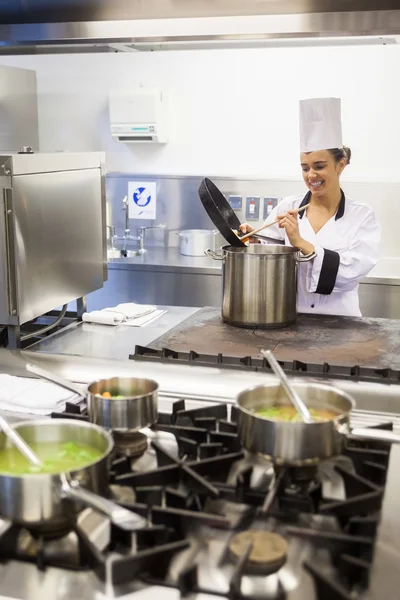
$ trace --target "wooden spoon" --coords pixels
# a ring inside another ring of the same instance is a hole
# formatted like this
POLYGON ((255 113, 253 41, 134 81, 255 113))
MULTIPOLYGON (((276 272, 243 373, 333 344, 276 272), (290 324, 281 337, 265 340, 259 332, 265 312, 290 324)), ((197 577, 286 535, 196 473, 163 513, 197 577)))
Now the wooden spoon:
MULTIPOLYGON (((278 223, 281 219, 281 217, 271 223, 265 224, 251 232, 245 234, 244 236, 240 237, 238 236, 240 240, 244 243, 250 238, 261 231, 278 223)), ((307 208, 310 204, 310 203, 307 204, 295 210, 296 213, 299 213, 307 208)))

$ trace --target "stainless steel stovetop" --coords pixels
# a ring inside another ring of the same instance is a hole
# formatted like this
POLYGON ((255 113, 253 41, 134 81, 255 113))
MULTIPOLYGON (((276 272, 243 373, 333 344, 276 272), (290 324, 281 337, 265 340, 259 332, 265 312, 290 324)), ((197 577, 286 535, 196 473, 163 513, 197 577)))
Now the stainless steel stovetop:
MULTIPOLYGON (((49 566, 41 570, 36 564, 15 560, 2 560, 0 567, 0 600, 40 600, 45 597, 54 600, 117 598, 125 600, 153 600, 160 595, 165 600, 178 600, 184 592, 192 600, 212 600, 238 597, 239 589, 242 598, 304 600, 325 599, 317 589, 315 576, 310 574, 310 569, 337 583, 337 595, 328 598, 360 598, 367 600, 395 597, 400 585, 399 569, 395 566, 400 557, 397 517, 399 446, 391 449, 384 500, 369 588, 365 590, 358 584, 354 585, 351 594, 343 595, 345 587, 338 583, 337 571, 328 548, 337 535, 343 534, 343 524, 332 513, 316 514, 296 509, 294 518, 281 518, 282 511, 271 508, 268 518, 255 515, 249 508, 249 498, 256 505, 262 503, 268 488, 272 489, 276 478, 273 468, 267 461, 239 455, 234 447, 228 451, 237 458, 225 464, 218 477, 211 477, 212 482, 216 481, 224 499, 207 499, 202 511, 203 521, 186 516, 184 542, 180 539, 170 542, 176 549, 163 576, 173 587, 163 586, 151 572, 143 583, 137 576, 132 583, 113 583, 113 565, 124 556, 128 559, 143 551, 137 536, 131 535, 119 545, 114 543, 111 552, 107 550, 104 565, 104 581, 89 568, 80 571, 49 566), (268 576, 243 575, 227 554, 228 544, 236 528, 266 530, 281 534, 290 543, 286 563, 279 571, 268 576), (241 501, 229 499, 229 489, 245 490, 241 501), (316 539, 301 536, 299 531, 312 529, 316 539), (252 473, 247 482, 245 473, 252 473), (215 515, 214 524, 208 515, 215 515)), ((164 488, 157 500, 159 477, 151 484, 151 474, 164 461, 164 469, 172 468, 172 460, 179 460, 184 442, 177 443, 176 437, 169 430, 168 418, 174 407, 174 398, 161 398, 160 411, 164 415, 159 430, 144 430, 150 442, 147 452, 132 462, 134 477, 121 468, 111 487, 115 499, 130 503, 134 498, 138 506, 148 506, 149 525, 156 530, 159 525, 158 519, 164 509, 170 510, 171 523, 176 523, 172 506, 180 501, 191 486, 184 480, 169 491, 164 488), (124 482, 135 486, 137 498, 132 497, 132 487, 120 487, 124 482), (157 451, 150 443, 156 441, 157 451)), ((331 505, 346 498, 345 472, 355 473, 353 464, 348 456, 323 464, 319 470, 323 496, 331 505)), ((85 541, 100 553, 109 548, 115 533, 107 519, 88 509, 80 514, 77 528, 85 541)), ((60 559, 69 564, 77 562, 78 548, 83 549, 75 531, 67 536, 44 545, 44 556, 60 559)), ((354 411, 352 426, 375 426, 392 418, 397 423, 398 415, 354 411)), ((25 553, 35 554, 36 542, 24 531, 19 542, 25 553)), ((185 402, 184 410, 210 407, 214 411, 216 404, 193 399, 185 402)), ((149 550, 151 563, 162 562, 164 556, 156 554, 162 544, 154 543, 149 550)), ((0 525, 0 549, 7 533, 7 523, 0 525)), ((141 577, 148 568, 149 562, 143 558, 143 568, 133 565, 141 577)), ((207 416, 200 416, 205 427, 211 427, 207 416)), ((225 443, 230 443, 229 432, 221 432, 225 443)), ((187 450, 199 454, 202 444, 199 440, 196 450, 187 450)), ((190 510, 195 509, 195 492, 190 510)), ((186 464, 193 464, 193 457, 189 456, 186 464)))

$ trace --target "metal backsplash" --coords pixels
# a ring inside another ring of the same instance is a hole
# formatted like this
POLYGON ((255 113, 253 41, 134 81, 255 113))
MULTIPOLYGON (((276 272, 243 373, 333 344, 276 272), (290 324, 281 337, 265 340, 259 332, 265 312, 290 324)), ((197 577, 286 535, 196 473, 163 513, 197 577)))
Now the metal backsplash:
MULTIPOLYGON (((125 228, 125 214, 122 201, 127 194, 129 181, 155 181, 157 185, 157 216, 155 221, 135 220, 130 221, 131 234, 136 236, 139 226, 166 224, 166 230, 149 230, 146 235, 146 246, 167 246, 174 247, 179 245, 178 233, 183 229, 214 229, 214 226, 205 211, 198 196, 198 189, 202 177, 192 176, 164 176, 120 173, 107 175, 107 200, 112 206, 112 217, 117 235, 122 236, 125 228)), ((347 196, 369 204, 375 211, 383 229, 381 257, 400 257, 400 243, 397 231, 397 224, 400 219, 400 183, 362 182, 344 181, 342 186, 347 196)), ((212 177, 213 181, 226 196, 230 194, 242 196, 242 210, 236 212, 242 223, 248 220, 246 216, 246 197, 260 198, 260 219, 252 221, 252 225, 261 224, 264 219, 264 198, 276 198, 305 193, 304 183, 300 180, 267 180, 235 179, 212 177)), ((136 245, 132 241, 129 246, 136 245)))

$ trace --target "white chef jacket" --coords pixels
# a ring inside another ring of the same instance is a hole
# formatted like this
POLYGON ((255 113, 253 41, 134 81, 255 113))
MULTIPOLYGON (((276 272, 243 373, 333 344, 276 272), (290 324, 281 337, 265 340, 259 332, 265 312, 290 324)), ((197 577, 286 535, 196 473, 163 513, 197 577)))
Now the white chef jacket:
MULTIPOLYGON (((299 264, 297 290, 297 310, 301 313, 310 313, 355 316, 361 316, 358 294, 359 283, 378 262, 381 237, 381 228, 372 209, 366 205, 346 198, 342 191, 342 198, 336 214, 316 234, 308 220, 306 210, 298 215, 299 229, 301 237, 314 245, 317 255, 312 261, 299 264)), ((311 192, 304 196, 295 196, 284 198, 271 212, 265 223, 272 222, 276 217, 306 204, 311 200, 311 192)), ((284 228, 280 229, 277 223, 264 232, 266 236, 285 241, 285 245, 291 245, 284 228)))

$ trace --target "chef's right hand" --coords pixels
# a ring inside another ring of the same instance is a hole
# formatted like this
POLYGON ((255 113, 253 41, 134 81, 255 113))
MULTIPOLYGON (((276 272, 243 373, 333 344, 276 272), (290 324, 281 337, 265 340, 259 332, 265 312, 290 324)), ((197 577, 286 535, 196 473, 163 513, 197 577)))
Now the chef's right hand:
MULTIPOLYGON (((247 233, 252 233, 250 232, 254 231, 254 227, 246 223, 245 223, 241 225, 240 226, 240 231, 242 235, 246 234, 247 233)), ((249 238, 249 240, 248 240, 250 244, 258 244, 259 242, 260 241, 254 238, 249 238)))

